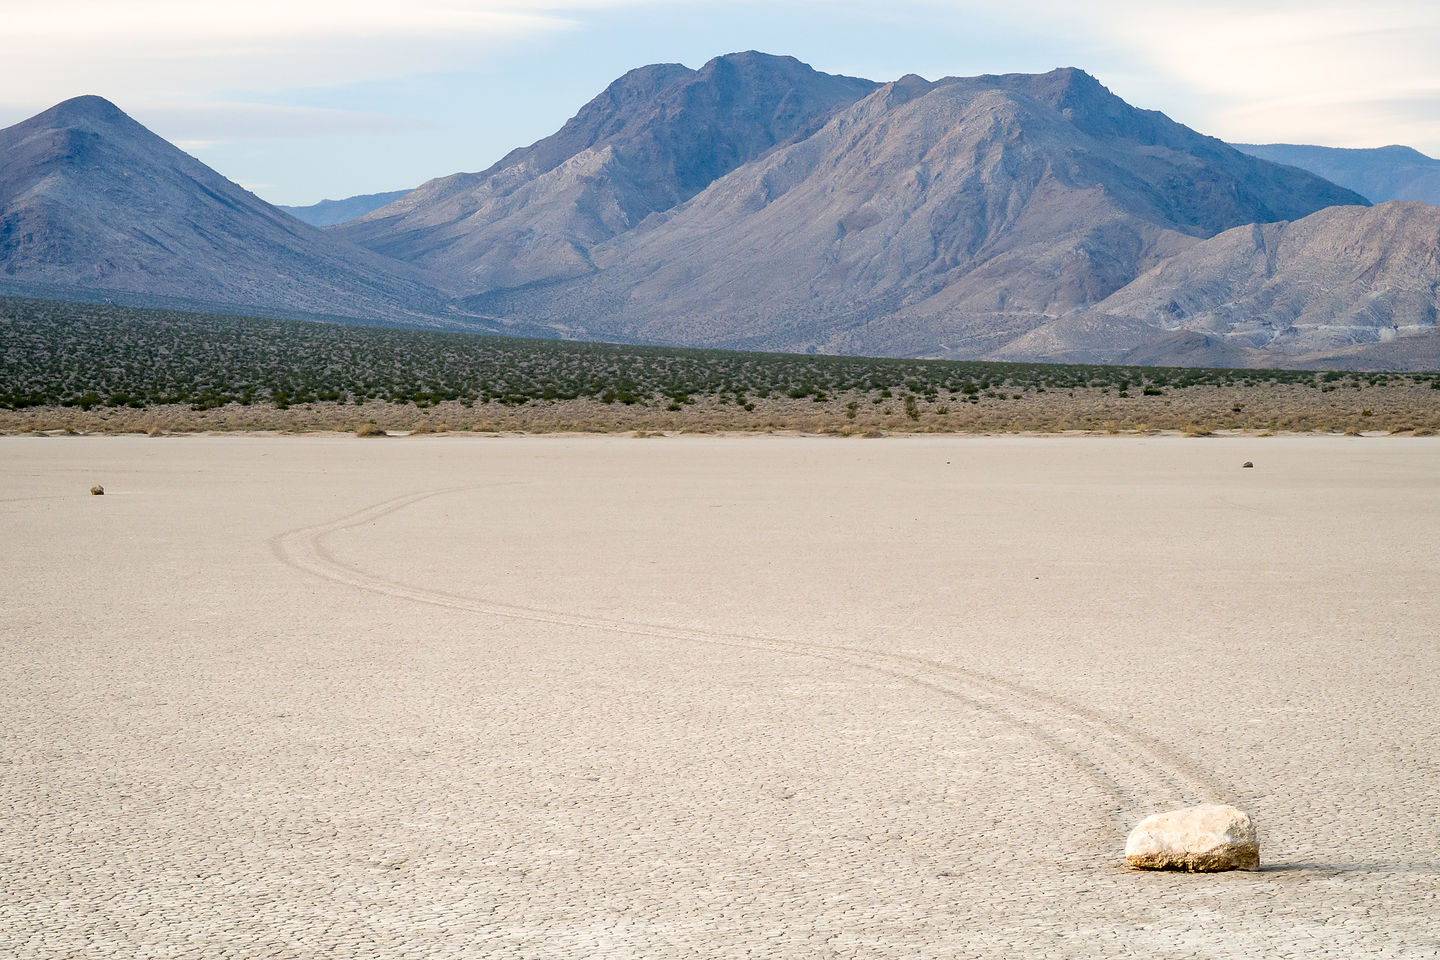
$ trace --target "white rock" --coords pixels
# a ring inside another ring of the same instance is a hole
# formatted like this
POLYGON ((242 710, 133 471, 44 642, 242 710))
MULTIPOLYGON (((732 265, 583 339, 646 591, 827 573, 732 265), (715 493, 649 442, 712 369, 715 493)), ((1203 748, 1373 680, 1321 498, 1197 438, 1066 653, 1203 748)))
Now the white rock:
POLYGON ((1148 869, 1171 869, 1189 872, 1210 872, 1239 869, 1259 870, 1259 842, 1253 824, 1247 813, 1228 805, 1205 804, 1199 806, 1153 815, 1141 821, 1131 832, 1126 843, 1126 858, 1131 866, 1148 869))

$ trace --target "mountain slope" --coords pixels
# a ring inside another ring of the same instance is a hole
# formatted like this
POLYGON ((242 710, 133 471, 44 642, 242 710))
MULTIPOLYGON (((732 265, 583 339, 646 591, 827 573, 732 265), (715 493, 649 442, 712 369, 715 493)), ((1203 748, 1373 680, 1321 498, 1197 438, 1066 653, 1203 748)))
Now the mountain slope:
POLYGON ((347 316, 401 322, 441 309, 438 299, 413 271, 342 242, 277 210, 155 135, 100 97, 79 97, 0 132, 0 281, 69 289, 138 294, 280 311, 347 316))
POLYGON ((872 91, 872 81, 821 74, 796 60, 750 52, 716 58, 696 72, 677 64, 652 65, 628 73, 591 101, 556 134, 510 154, 483 173, 455 175, 428 182, 399 201, 338 228, 339 234, 361 245, 444 276, 457 291, 472 292, 582 275, 593 270, 589 252, 598 244, 633 228, 648 216, 687 200, 724 174, 782 144, 809 136, 837 111, 872 91))
MULTIPOLYGON (((1164 331, 1204 335, 1215 349, 1260 351, 1274 359, 1363 355, 1382 344, 1397 344, 1384 354, 1393 354, 1407 337, 1435 335, 1440 317, 1440 208, 1420 203, 1393 202, 1370 208, 1337 206, 1290 223, 1255 224, 1230 230, 1193 247, 1151 271, 1097 305, 1092 313, 1101 318, 1121 317, 1164 331)), ((1067 348, 1043 351, 1048 357, 1079 357, 1091 344, 1083 337, 1051 338, 1067 348)), ((1034 344, 1016 343, 1015 350, 1023 352, 1034 344)))
POLYGON ((338 200, 323 200, 313 204, 300 206, 279 205, 278 208, 308 224, 319 227, 333 226, 359 217, 397 200, 407 194, 409 189, 388 192, 354 196, 338 200))
POLYGON ((1206 237, 1238 224, 1300 217, 1334 203, 1363 203, 1363 198, 1309 174, 1249 157, 1152 112, 1133 109, 1081 70, 1063 69, 1048 74, 946 79, 931 84, 913 75, 887 85, 840 112, 813 135, 734 170, 688 202, 593 251, 597 275, 472 298, 477 310, 574 321, 594 337, 621 337, 695 345, 907 355, 986 356, 1050 318, 1097 303, 1144 271, 1206 237))
POLYGON ((1394 200, 1419 201, 1440 206, 1440 160, 1429 157, 1409 147, 1396 145, 1370 149, 1350 149, 1288 144, 1269 144, 1265 145, 1235 144, 1236 149, 1257 157, 1307 170, 1361 194, 1375 204, 1394 200))

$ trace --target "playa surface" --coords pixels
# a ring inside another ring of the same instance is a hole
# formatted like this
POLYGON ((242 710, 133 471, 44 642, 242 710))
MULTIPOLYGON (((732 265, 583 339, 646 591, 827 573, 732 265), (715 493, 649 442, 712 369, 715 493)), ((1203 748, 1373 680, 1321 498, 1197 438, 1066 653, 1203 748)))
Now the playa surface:
POLYGON ((0 438, 0 652, 0 955, 22 958, 485 957, 1434 957, 1440 941, 1440 441, 1430 438, 665 438, 354 438, 350 437, 0 438), (1208 799, 1236 803, 1257 820, 1264 870, 1195 877, 1132 871, 1122 864, 1126 830, 1144 815, 1208 799))

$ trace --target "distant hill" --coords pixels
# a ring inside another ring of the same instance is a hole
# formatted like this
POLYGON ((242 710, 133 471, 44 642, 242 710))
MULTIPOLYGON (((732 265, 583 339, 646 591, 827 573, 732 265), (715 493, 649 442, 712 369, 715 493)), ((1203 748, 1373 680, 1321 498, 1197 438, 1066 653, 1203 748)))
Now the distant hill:
POLYGON ((1207 237, 1238 225, 1298 218, 1333 204, 1365 204, 1362 197, 1311 174, 1250 157, 1155 113, 1131 107, 1081 70, 1063 69, 1046 74, 952 78, 931 83, 913 75, 884 86, 837 113, 811 136, 778 148, 724 176, 688 201, 595 248, 592 269, 571 280, 490 293, 465 301, 479 312, 568 323, 590 336, 739 348, 982 358, 1051 318, 1098 303, 1146 270, 1207 237))
POLYGON ((1333 207, 1294 222, 1246 225, 1192 246, 1096 305, 1088 315, 1064 318, 1008 346, 1004 355, 1078 362, 1182 362, 1209 365, 1258 365, 1268 358, 1287 357, 1289 364, 1370 355, 1388 356, 1399 370, 1433 368, 1440 307, 1440 208, 1416 202, 1393 202, 1374 207, 1333 207), (1400 359, 1407 343, 1428 352, 1415 366, 1400 359))
POLYGON ((1242 152, 1309 171, 1357 192, 1375 204, 1394 200, 1417 201, 1440 205, 1440 161, 1405 146, 1391 146, 1369 149, 1353 149, 1283 144, 1252 145, 1234 144, 1242 152))
POLYGON ((554 135, 511 153, 482 173, 463 173, 430 181, 396 202, 338 228, 338 234, 369 249, 431 270, 457 292, 468 293, 581 275, 594 271, 589 253, 598 245, 694 196, 721 176, 783 144, 809 137, 836 113, 876 88, 872 81, 822 74, 792 58, 749 52, 716 58, 695 71, 678 64, 656 64, 628 72, 587 104, 554 135))
POLYGON ((354 196, 339 200, 323 200, 314 204, 302 206, 292 206, 280 205, 278 208, 313 226, 322 227, 332 226, 354 219, 395 201, 410 191, 399 190, 389 192, 354 196))
POLYGON ((443 302, 414 269, 364 251, 281 212, 157 136, 102 98, 87 96, 68 100, 0 134, 0 282, 42 286, 47 290, 102 291, 119 296, 177 298, 188 304, 215 303, 281 312, 348 316, 395 322, 422 322, 445 311, 443 302))

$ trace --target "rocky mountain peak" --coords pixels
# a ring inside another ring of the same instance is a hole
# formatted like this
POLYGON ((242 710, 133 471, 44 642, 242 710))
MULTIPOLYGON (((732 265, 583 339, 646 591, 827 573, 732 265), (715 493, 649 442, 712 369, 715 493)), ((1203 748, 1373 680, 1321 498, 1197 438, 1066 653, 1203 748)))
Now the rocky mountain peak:
POLYGON ((1082 69, 1073 67, 1060 67, 1043 74, 1034 75, 1029 84, 1032 96, 1058 110, 1072 109, 1115 99, 1114 94, 1093 76, 1082 69))
POLYGON ((928 93, 936 85, 918 75, 914 74, 908 74, 885 86, 885 103, 887 107, 895 107, 900 106, 928 93))
POLYGON ((0 133, 0 278, 67 289, 91 290, 289 311, 375 317, 400 315, 435 300, 408 267, 391 263, 292 219, 136 122, 107 99, 90 95, 69 100, 0 133))
POLYGON ((125 125, 138 124, 109 100, 95 95, 84 95, 66 100, 37 115, 26 122, 36 127, 50 127, 54 128, 121 124, 125 125))
POLYGON ((587 104, 554 135, 510 154, 485 172, 432 181, 395 205, 379 209, 339 228, 349 239, 378 252, 454 276, 458 289, 469 290, 573 276, 591 271, 590 249, 695 196, 722 176, 784 144, 809 137, 838 112, 876 89, 873 81, 821 73, 795 59, 750 51, 717 57, 695 71, 677 64, 659 64, 628 72, 587 104), (569 175, 568 162, 589 152, 609 160, 583 177, 569 175), (516 253, 527 251, 525 269, 516 271, 516 253))

